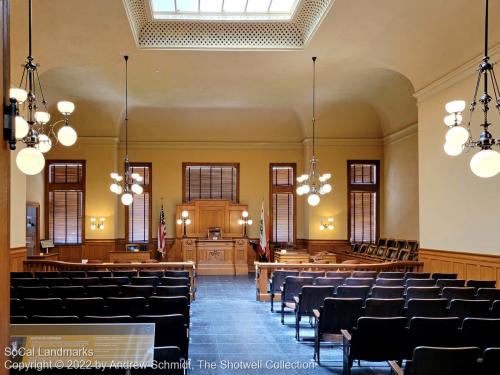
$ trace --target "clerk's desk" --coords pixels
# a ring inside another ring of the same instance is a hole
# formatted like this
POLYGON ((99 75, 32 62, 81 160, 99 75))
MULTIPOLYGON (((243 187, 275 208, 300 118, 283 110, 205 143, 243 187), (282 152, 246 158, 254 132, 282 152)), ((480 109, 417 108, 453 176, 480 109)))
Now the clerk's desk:
POLYGON ((244 275, 248 274, 247 252, 248 240, 243 238, 231 239, 223 239, 215 240, 195 238, 184 238, 182 241, 182 257, 183 261, 191 261, 195 262, 198 275, 244 275))

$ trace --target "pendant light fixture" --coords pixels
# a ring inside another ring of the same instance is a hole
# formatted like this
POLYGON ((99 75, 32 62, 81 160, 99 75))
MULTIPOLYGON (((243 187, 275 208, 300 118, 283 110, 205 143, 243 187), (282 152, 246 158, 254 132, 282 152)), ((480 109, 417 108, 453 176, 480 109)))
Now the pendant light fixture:
POLYGON ((39 65, 35 63, 32 53, 32 0, 28 0, 28 34, 29 38, 28 55, 23 67, 23 71, 19 87, 10 88, 10 104, 9 115, 14 118, 10 130, 9 143, 10 149, 14 150, 18 140, 27 146, 19 152, 16 158, 16 164, 21 171, 28 175, 35 175, 43 170, 45 163, 44 153, 48 152, 55 144, 60 143, 65 146, 71 146, 77 141, 77 132, 69 125, 69 115, 75 110, 75 105, 68 101, 61 101, 57 103, 57 107, 64 119, 49 125, 50 117, 38 72, 39 65), (64 124, 56 133, 55 129, 59 124, 64 124))
POLYGON ((303 195, 308 194, 307 200, 309 205, 316 206, 320 203, 320 195, 329 194, 332 190, 332 185, 328 182, 332 176, 331 173, 327 173, 320 175, 317 168, 318 160, 315 154, 315 124, 316 120, 315 111, 315 84, 316 76, 315 69, 317 57, 312 57, 313 65, 313 79, 312 102, 312 128, 313 132, 312 143, 312 157, 309 164, 309 172, 298 177, 297 180, 300 184, 296 190, 298 195, 303 195))
POLYGON ((133 172, 130 166, 128 154, 128 56, 124 56, 125 64, 125 151, 124 168, 125 168, 123 176, 115 172, 111 173, 110 176, 113 181, 110 187, 110 191, 118 195, 121 195, 121 203, 127 206, 133 202, 133 193, 139 195, 143 193, 143 187, 139 184, 143 181, 143 177, 138 174, 133 172))
POLYGON ((444 118, 445 125, 449 127, 446 137, 446 141, 444 145, 444 150, 448 155, 453 156, 461 154, 463 150, 479 148, 480 150, 470 159, 470 167, 473 173, 478 177, 487 178, 497 175, 500 171, 500 153, 491 148, 500 146, 500 139, 495 140, 489 130, 491 123, 488 114, 492 100, 500 115, 500 91, 493 67, 493 64, 489 62, 488 49, 488 11, 489 1, 485 0, 484 56, 478 68, 478 76, 472 101, 469 108, 469 118, 467 127, 461 126, 463 118, 462 113, 467 105, 464 100, 455 100, 446 104, 445 108, 449 115, 444 118), (479 125, 483 128, 477 140, 472 137, 471 126, 472 116, 478 102, 482 105, 483 119, 483 123, 479 125), (481 80, 483 80, 483 93, 478 100, 478 94, 481 84, 481 80), (490 96, 488 89, 490 79, 494 97, 490 96))

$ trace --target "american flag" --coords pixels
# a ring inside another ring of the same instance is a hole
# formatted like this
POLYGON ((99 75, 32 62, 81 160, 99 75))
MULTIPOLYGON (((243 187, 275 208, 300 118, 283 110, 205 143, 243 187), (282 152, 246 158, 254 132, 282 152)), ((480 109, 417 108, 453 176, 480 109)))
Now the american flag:
POLYGON ((163 254, 164 252, 165 247, 166 231, 165 219, 165 215, 163 207, 163 203, 161 206, 159 223, 158 228, 158 251, 163 254))

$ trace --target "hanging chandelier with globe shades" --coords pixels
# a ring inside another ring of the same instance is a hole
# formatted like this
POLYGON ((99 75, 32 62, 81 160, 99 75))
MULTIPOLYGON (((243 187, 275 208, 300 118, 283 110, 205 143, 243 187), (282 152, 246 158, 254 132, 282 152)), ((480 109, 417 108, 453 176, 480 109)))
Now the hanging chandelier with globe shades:
POLYGON ((110 186, 110 190, 111 192, 121 196, 121 203, 127 206, 133 202, 133 194, 141 195, 143 192, 143 188, 140 183, 143 181, 143 177, 137 173, 134 173, 130 165, 128 154, 128 56, 124 56, 125 66, 125 143, 124 174, 121 175, 116 172, 112 172, 110 176, 113 182, 110 186))
POLYGON ((45 165, 45 159, 43 154, 49 151, 53 145, 60 143, 65 146, 71 146, 77 141, 77 132, 70 126, 69 117, 75 108, 74 102, 62 101, 57 102, 57 108, 64 118, 54 123, 50 123, 50 115, 44 95, 38 72, 39 65, 35 63, 32 53, 32 0, 28 0, 28 34, 29 38, 28 55, 26 61, 23 65, 23 71, 19 87, 11 88, 9 94, 11 108, 9 112, 14 119, 13 124, 12 134, 9 138, 10 149, 14 150, 18 141, 23 143, 27 146, 19 152, 16 158, 16 164, 23 173, 29 175, 35 175, 42 171, 45 165), (56 134, 55 128, 62 124, 56 134))
POLYGON ((500 146, 500 139, 495 140, 489 130, 489 128, 492 124, 488 117, 488 113, 490 109, 490 102, 493 102, 500 114, 500 91, 493 67, 489 60, 488 51, 488 9, 489 1, 485 0, 485 21, 484 56, 479 66, 477 80, 472 101, 469 108, 469 119, 466 127, 461 126, 463 119, 462 113, 467 105, 464 100, 455 100, 446 104, 445 109, 449 114, 444 118, 444 122, 449 128, 446 134, 446 141, 444 145, 444 149, 445 153, 451 156, 456 156, 460 154, 465 150, 480 149, 470 160, 470 167, 473 173, 478 177, 487 178, 497 175, 500 171, 500 153, 492 148, 500 146), (479 125, 483 128, 477 140, 472 137, 471 126, 472 116, 479 102, 482 107, 483 117, 483 122, 479 125), (483 84, 483 92, 478 99, 478 92, 481 86, 481 80, 483 84), (491 96, 488 91, 490 80, 494 97, 491 96))
POLYGON ((315 111, 315 86, 316 74, 315 69, 317 57, 312 57, 313 65, 313 79, 312 102, 312 128, 313 132, 312 143, 312 157, 310 161, 308 174, 303 174, 297 178, 299 185, 296 190, 298 195, 308 195, 307 200, 309 205, 316 206, 320 203, 320 195, 329 194, 332 190, 332 185, 328 182, 332 177, 331 173, 325 173, 320 175, 318 171, 318 160, 315 154, 315 124, 316 120, 315 111))

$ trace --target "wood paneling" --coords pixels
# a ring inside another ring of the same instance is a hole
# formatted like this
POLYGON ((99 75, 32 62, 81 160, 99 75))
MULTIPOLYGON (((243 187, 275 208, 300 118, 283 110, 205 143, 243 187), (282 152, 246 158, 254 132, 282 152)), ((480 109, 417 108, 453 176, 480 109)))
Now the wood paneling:
POLYGON ((352 248, 348 240, 304 240, 306 247, 311 255, 316 254, 320 252, 332 252, 334 253, 343 252, 352 248))
POLYGON ((496 280, 498 288, 500 285, 500 256, 484 254, 469 253, 427 249, 419 249, 419 260, 424 262, 424 272, 446 272, 457 273, 459 278, 467 279, 490 280, 496 280))
POLYGON ((27 258, 27 249, 24 247, 20 247, 18 248, 14 248, 10 249, 10 271, 12 272, 23 271, 24 266, 24 262, 27 258))
POLYGON ((54 251, 59 253, 59 259, 60 261, 69 262, 81 262, 82 256, 82 245, 68 246, 70 245, 66 246, 57 246, 54 251))
MULTIPOLYGON (((10 151, 8 150, 7 143, 2 140, 0 148, 0 296, 3 296, 0 300, 0 344, 1 352, 0 357, 1 361, 0 370, 0 375, 8 374, 9 370, 3 365, 7 359, 4 348, 8 347, 9 339, 10 307, 9 303, 10 299, 10 279, 9 275, 10 259, 10 209, 9 205, 10 195, 10 151)), ((3 128, 4 123, 3 109, 8 100, 8 91, 10 87, 10 49, 9 42, 10 38, 9 31, 10 9, 8 0, 0 0, 1 19, 0 36, 0 40, 2 40, 2 47, 0 59, 2 63, 2 75, 0 75, 0 85, 2 97, 2 104, 0 112, 0 122, 3 128)))
POLYGON ((110 260, 109 252, 116 251, 116 240, 112 239, 107 240, 86 240, 85 244, 82 247, 82 259, 88 259, 106 261, 110 260))

